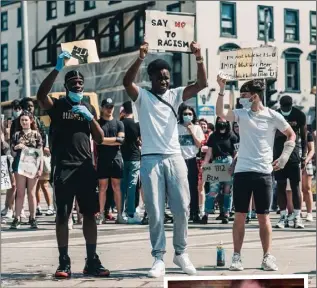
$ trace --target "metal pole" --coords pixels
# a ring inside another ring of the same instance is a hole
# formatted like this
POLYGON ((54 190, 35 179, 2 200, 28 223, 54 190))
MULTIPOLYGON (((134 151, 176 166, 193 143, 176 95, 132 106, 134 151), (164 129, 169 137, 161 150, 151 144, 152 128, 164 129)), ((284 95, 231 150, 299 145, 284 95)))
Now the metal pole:
POLYGON ((30 86, 30 67, 29 62, 30 64, 29 57, 29 51, 28 30, 28 20, 27 5, 27 1, 21 1, 22 23, 22 35, 23 55, 23 67, 22 71, 23 75, 23 84, 24 94, 23 92, 24 97, 31 97, 30 86))
MULTIPOLYGON (((269 35, 270 21, 269 16, 269 9, 265 8, 264 11, 264 18, 265 22, 264 29, 264 43, 266 47, 268 45, 269 35)), ((267 87, 267 83, 266 78, 264 81, 265 85, 264 95, 263 99, 264 101, 263 103, 265 107, 266 105, 266 99, 267 87)))

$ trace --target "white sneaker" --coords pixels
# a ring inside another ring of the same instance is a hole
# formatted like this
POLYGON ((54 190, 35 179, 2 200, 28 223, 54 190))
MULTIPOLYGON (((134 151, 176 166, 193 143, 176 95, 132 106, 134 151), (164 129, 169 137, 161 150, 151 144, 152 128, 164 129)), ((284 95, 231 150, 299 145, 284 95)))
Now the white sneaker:
POLYGON ((68 229, 71 230, 73 229, 73 220, 71 216, 70 217, 68 221, 68 229))
POLYGON ((141 224, 142 219, 141 218, 137 212, 135 212, 134 215, 133 219, 132 217, 128 217, 127 222, 129 224, 141 224))
POLYGON ((9 219, 13 218, 13 210, 9 209, 8 208, 7 213, 2 217, 5 218, 9 218, 9 219))
POLYGON ((183 272, 189 275, 194 275, 196 274, 196 270, 194 266, 190 260, 188 254, 186 253, 179 255, 174 255, 173 261, 175 265, 176 265, 181 268, 183 272))
POLYGON ((229 268, 230 271, 243 271, 244 269, 242 264, 241 255, 237 253, 234 253, 232 259, 232 263, 230 267, 229 268))
POLYGON ((123 215, 118 214, 117 217, 117 219, 115 223, 118 224, 127 224, 128 220, 127 218, 122 216, 123 215))
POLYGON ((5 216, 7 214, 8 208, 4 208, 1 212, 1 216, 5 216))
POLYGON ((50 207, 48 207, 48 210, 46 212, 46 216, 53 216, 55 213, 54 208, 50 207))
POLYGON ((305 228, 305 227, 301 218, 299 214, 298 216, 295 217, 294 222, 294 228, 301 229, 305 228))
POLYGON ((158 278, 165 275, 165 263, 160 259, 156 259, 151 269, 148 273, 148 277, 153 278, 158 278))
POLYGON ((103 224, 105 220, 103 211, 101 214, 101 212, 97 214, 96 217, 96 224, 99 225, 103 224))
POLYGON ((6 219, 2 218, 1 219, 1 224, 6 224, 6 219))
POLYGON ((308 222, 313 222, 313 217, 312 213, 307 213, 306 220, 308 222))
POLYGON ((266 271, 277 271, 278 269, 277 265, 275 264, 276 260, 276 258, 270 254, 266 254, 263 259, 261 266, 261 270, 262 269, 266 271))
POLYGON ((277 223, 276 222, 275 228, 285 229, 283 228, 285 228, 285 224, 286 218, 284 215, 282 215, 277 223))
POLYGON ((23 208, 20 215, 21 219, 24 218, 22 219, 27 219, 27 217, 26 217, 24 209, 23 208))

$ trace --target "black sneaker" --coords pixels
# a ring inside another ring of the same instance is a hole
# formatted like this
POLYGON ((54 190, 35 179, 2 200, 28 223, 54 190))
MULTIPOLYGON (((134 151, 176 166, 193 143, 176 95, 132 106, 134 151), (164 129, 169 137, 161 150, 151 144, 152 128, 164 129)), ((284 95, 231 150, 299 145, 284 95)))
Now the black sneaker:
POLYGON ((229 217, 228 216, 224 216, 222 220, 222 224, 228 224, 229 222, 229 217))
POLYGON ((43 214, 41 210, 42 209, 37 208, 36 211, 36 216, 42 216, 43 214))
POLYGON ((193 223, 198 224, 202 223, 201 222, 200 216, 197 214, 193 216, 193 223))
POLYGON ((36 219, 30 219, 29 222, 32 229, 37 229, 38 228, 38 224, 36 219))
POLYGON ((201 220, 201 224, 207 224, 208 222, 208 216, 206 215, 204 215, 201 220))
POLYGON ((59 260, 59 265, 55 273, 55 278, 65 279, 71 277, 71 262, 69 256, 66 255, 62 257, 60 255, 59 260))
POLYGON ((249 216, 247 216, 245 222, 247 224, 249 224, 251 219, 249 216))
POLYGON ((221 212, 218 217, 217 216, 216 220, 223 220, 224 216, 223 212, 222 214, 221 212))
POLYGON ((110 271, 107 269, 105 269, 101 263, 97 254, 95 254, 94 258, 90 259, 86 259, 86 263, 83 272, 84 275, 87 275, 99 277, 107 277, 110 275, 110 271))
POLYGON ((16 229, 20 228, 21 224, 21 221, 17 218, 15 218, 11 224, 10 229, 16 229))

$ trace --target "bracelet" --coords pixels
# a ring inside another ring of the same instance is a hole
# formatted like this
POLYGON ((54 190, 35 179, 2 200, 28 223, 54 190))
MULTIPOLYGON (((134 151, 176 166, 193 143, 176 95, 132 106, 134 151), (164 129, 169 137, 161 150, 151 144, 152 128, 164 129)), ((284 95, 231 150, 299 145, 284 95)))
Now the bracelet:
POLYGON ((141 58, 139 55, 138 59, 142 61, 144 61, 145 58, 141 58))
POLYGON ((224 97, 224 94, 218 93, 218 96, 220 96, 224 97))
POLYGON ((196 57, 196 63, 203 63, 204 60, 203 57, 196 57))

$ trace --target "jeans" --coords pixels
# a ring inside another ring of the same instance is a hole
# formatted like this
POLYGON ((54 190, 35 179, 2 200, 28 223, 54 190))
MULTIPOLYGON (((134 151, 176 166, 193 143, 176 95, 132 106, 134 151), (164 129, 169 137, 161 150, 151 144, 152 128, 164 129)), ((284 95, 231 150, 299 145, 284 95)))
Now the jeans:
POLYGON ((148 214, 149 222, 150 237, 152 248, 152 256, 156 258, 162 258, 166 251, 166 242, 164 224, 165 200, 167 194, 168 203, 172 213, 174 222, 173 229, 173 245, 176 254, 180 255, 186 251, 187 243, 188 222, 190 197, 189 186, 187 176, 188 171, 182 155, 174 154, 176 155, 153 155, 143 156, 141 160, 141 167, 140 172, 142 185, 144 193, 144 199, 146 210, 148 214))
POLYGON ((199 214, 199 206, 198 185, 198 169, 196 157, 188 159, 185 160, 188 170, 188 178, 190 193, 191 200, 190 203, 190 215, 194 216, 199 214))
MULTIPOLYGON (((140 161, 124 161, 123 178, 121 181, 122 203, 123 201, 123 205, 126 198, 127 214, 132 217, 133 217, 134 214, 136 210, 135 205, 136 191, 140 169, 140 161)), ((122 209, 124 206, 124 204, 123 206, 122 204, 122 209)))
MULTIPOLYGON (((232 186, 232 182, 213 182, 215 183, 210 183, 210 187, 208 195, 206 192, 205 208, 205 212, 207 213, 211 213, 214 209, 214 203, 216 198, 220 192, 224 190, 224 186, 228 186, 228 185, 232 186)), ((223 207, 220 207, 220 211, 221 211, 226 214, 230 212, 232 207, 232 194, 230 190, 230 193, 223 193, 223 207)), ((228 156, 230 157, 217 158, 213 160, 213 163, 227 163, 231 164, 232 162, 232 157, 228 156)))

